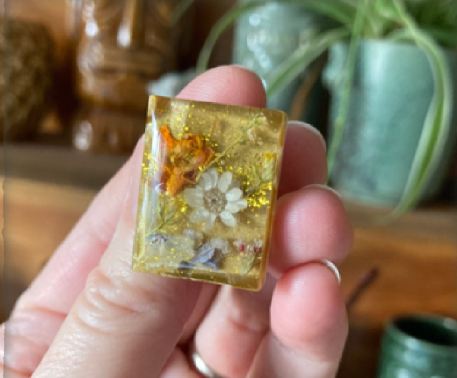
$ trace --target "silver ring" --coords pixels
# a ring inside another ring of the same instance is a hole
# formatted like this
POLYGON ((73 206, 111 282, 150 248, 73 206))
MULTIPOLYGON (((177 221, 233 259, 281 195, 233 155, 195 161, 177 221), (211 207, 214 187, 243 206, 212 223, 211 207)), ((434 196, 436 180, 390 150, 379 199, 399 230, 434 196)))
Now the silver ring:
POLYGON ((195 337, 193 341, 191 344, 189 351, 189 358, 195 370, 200 373, 203 377, 210 378, 225 378, 217 373, 207 365, 197 351, 195 341, 195 337))
POLYGON ((333 272, 337 279, 339 285, 341 282, 341 276, 338 269, 334 263, 326 259, 322 259, 318 261, 320 262, 327 267, 333 272))

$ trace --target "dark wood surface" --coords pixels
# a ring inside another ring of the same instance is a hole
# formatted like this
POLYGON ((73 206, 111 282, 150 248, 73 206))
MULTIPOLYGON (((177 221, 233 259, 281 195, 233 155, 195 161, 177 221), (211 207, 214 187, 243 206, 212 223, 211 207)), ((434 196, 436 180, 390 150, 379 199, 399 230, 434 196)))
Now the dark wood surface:
MULTIPOLYGON (((397 223, 386 226, 372 226, 369 221, 373 218, 373 212, 348 204, 348 211, 353 222, 356 226, 355 241, 352 252, 341 268, 343 293, 348 296, 362 276, 375 265, 379 270, 379 277, 363 294, 350 312, 350 333, 338 378, 373 377, 375 373, 380 340, 384 323, 392 316, 403 313, 420 312, 430 312, 457 317, 457 256, 456 237, 457 213, 455 208, 423 208, 410 213, 397 223)), ((4 271, 5 288, 4 295, 5 314, 10 311, 17 297, 29 284, 90 203, 97 190, 70 185, 46 183, 22 178, 8 178, 3 185, 5 193, 3 205, 6 224, 4 231, 5 238, 4 271)), ((77 155, 85 159, 97 159, 93 156, 77 155)), ((90 177, 95 178, 98 174, 92 173, 90 177)))
POLYGON ((117 171, 127 159, 129 155, 113 155, 90 153, 75 150, 67 145, 53 145, 37 143, 23 143, 12 145, 0 146, 0 175, 9 177, 30 179, 59 185, 96 190, 102 187, 117 171))
MULTIPOLYGON (((372 226, 373 212, 354 205, 347 204, 349 214, 355 226, 355 240, 351 254, 341 267, 343 293, 348 295, 356 285, 358 280, 372 267, 377 267, 379 271, 378 277, 349 312, 350 332, 343 360, 341 366, 339 378, 374 377, 384 324, 392 316, 408 313, 435 313, 457 318, 457 210, 451 207, 427 207, 409 213, 396 223, 386 226, 372 226)), ((379 219, 381 212, 374 212, 379 219)))

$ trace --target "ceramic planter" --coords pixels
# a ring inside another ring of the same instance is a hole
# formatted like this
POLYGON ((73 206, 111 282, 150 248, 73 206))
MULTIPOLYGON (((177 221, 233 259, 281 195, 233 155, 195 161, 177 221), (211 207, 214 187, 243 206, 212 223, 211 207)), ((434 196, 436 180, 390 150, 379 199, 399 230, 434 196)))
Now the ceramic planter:
MULTIPOLYGON (((426 56, 423 52, 413 45, 387 42, 366 40, 361 43, 356 61, 355 73, 348 116, 344 128, 344 133, 331 178, 333 185, 347 197, 373 204, 394 205, 398 203, 403 193, 434 90, 432 71, 426 56)), ((330 120, 332 126, 337 114, 348 48, 347 44, 342 43, 333 46, 330 51, 329 62, 324 73, 324 79, 332 95, 330 120)), ((448 139, 440 164, 428 186, 423 191, 422 200, 433 197, 439 190, 449 164, 456 138, 457 128, 457 95, 453 100, 452 134, 448 139)), ((454 93, 457 88, 457 52, 445 51, 452 71, 454 93)))
MULTIPOLYGON (((233 59, 234 63, 247 67, 257 73, 260 77, 264 78, 295 51, 299 46, 307 42, 310 36, 320 32, 331 25, 327 19, 323 17, 296 5, 272 1, 267 5, 258 8, 243 15, 235 27, 234 50, 233 59)), ((306 73, 305 71, 302 76, 294 81, 283 90, 272 96, 268 102, 268 107, 285 111, 289 111, 296 92, 306 73)), ((315 109, 314 112, 307 111, 307 122, 316 123, 320 113, 320 97, 323 91, 321 86, 320 90, 314 91, 309 101, 308 109, 315 109)), ((249 2, 253 0, 241 0, 240 3, 249 2)))
POLYGON ((454 319, 441 317, 436 315, 423 315, 400 316, 389 321, 386 327, 382 343, 382 349, 379 361, 377 378, 426 378, 430 377, 451 378, 456 377, 457 369, 457 323, 454 319))

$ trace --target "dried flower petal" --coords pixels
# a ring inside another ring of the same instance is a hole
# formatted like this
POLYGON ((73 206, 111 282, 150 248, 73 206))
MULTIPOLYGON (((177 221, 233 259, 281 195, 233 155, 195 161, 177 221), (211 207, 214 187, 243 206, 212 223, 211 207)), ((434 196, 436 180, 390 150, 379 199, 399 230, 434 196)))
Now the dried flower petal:
POLYGON ((238 251, 243 252, 245 251, 245 244, 243 239, 236 239, 233 243, 233 244, 237 249, 238 251))
POLYGON ((262 251, 263 244, 262 240, 258 239, 254 239, 254 252, 257 253, 261 253, 262 251))
POLYGON ((215 154, 214 150, 209 146, 202 135, 187 134, 182 139, 178 140, 173 137, 167 125, 162 125, 159 129, 161 137, 160 141, 161 147, 165 149, 164 161, 159 165, 163 168, 157 172, 158 176, 156 181, 166 184, 166 187, 171 197, 175 197, 181 190, 183 186, 190 183, 194 183, 200 169, 207 165, 214 158, 215 154))

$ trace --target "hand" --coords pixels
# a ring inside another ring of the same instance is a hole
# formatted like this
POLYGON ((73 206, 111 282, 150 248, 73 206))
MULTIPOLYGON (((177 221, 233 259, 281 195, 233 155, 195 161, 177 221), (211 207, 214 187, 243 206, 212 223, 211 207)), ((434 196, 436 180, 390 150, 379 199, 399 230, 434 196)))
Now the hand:
MULTIPOLYGON (((199 376, 189 364, 184 351, 195 336, 196 346, 204 361, 221 375, 228 378, 329 378, 335 376, 347 333, 347 321, 344 303, 334 273, 317 260, 327 259, 339 265, 349 251, 352 240, 352 232, 340 198, 332 191, 322 186, 326 178, 325 146, 321 136, 307 126, 291 123, 288 128, 273 235, 268 278, 264 287, 259 293, 135 272, 131 271, 131 258, 135 221, 135 212, 142 156, 142 139, 131 158, 98 195, 87 211, 35 281, 19 300, 6 326, 5 336, 4 369, 8 377, 76 377, 195 378, 199 376)), ((248 106, 265 107, 265 94, 260 80, 252 72, 236 67, 221 67, 202 74, 181 92, 180 98, 248 106)))

